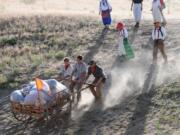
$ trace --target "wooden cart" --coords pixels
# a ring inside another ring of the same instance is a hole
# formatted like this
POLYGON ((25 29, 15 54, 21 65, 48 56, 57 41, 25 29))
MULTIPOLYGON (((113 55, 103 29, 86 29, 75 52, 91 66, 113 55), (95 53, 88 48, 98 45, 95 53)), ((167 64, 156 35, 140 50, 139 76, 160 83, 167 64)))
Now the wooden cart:
POLYGON ((17 120, 22 121, 26 121, 31 118, 39 119, 42 118, 48 120, 49 117, 55 114, 56 114, 64 109, 66 109, 67 112, 70 113, 71 109, 72 98, 70 94, 63 91, 62 91, 55 94, 52 99, 48 104, 44 105, 37 106, 33 105, 25 105, 15 102, 11 102, 11 110, 13 114, 13 115, 17 120))

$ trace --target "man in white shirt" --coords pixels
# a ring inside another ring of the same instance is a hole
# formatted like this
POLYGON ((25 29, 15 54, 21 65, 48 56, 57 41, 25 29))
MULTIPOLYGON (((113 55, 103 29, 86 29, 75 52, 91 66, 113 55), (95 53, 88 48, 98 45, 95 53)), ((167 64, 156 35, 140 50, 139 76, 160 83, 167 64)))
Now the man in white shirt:
POLYGON ((156 21, 154 24, 154 29, 152 31, 152 38, 154 42, 153 55, 153 63, 157 64, 155 63, 157 63, 157 59, 158 49, 159 49, 164 59, 165 63, 167 62, 167 56, 164 50, 164 41, 166 36, 166 32, 165 28, 161 26, 159 21, 156 21))
MULTIPOLYGON (((79 101, 81 97, 81 91, 80 91, 84 82, 85 82, 85 79, 87 71, 87 67, 85 63, 84 61, 83 63, 83 58, 80 54, 78 57, 77 55, 77 61, 73 68, 72 74, 71 75, 71 79, 70 90, 73 94, 74 92, 74 87, 77 86, 77 101, 79 101)), ((74 101, 74 97, 73 95, 73 99, 74 101)))
POLYGON ((66 80, 70 79, 71 73, 72 75, 73 67, 70 63, 70 62, 69 58, 65 57, 67 58, 64 58, 64 65, 59 75, 58 79, 59 81, 66 80))

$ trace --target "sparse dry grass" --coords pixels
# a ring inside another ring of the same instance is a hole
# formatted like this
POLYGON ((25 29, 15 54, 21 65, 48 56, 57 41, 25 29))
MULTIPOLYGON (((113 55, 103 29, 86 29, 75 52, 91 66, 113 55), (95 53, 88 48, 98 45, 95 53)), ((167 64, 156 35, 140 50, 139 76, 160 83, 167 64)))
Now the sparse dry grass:
MULTIPOLYGON (((5 19, 0 22, 0 57, 1 55, 0 64, 0 87, 8 88, 10 86, 9 83, 21 83, 31 80, 35 76, 39 74, 38 71, 41 65, 49 65, 49 63, 54 63, 52 67, 48 68, 48 75, 43 75, 41 76, 49 76, 55 74, 56 66, 59 66, 63 57, 68 56, 76 56, 77 52, 81 52, 82 55, 83 49, 87 48, 88 43, 93 39, 95 35, 98 31, 102 29, 101 25, 94 19, 90 17, 85 17, 75 18, 69 17, 47 16, 35 16, 33 17, 25 17, 5 19), (70 55, 69 50, 72 50, 70 55)), ((46 69, 44 69, 44 74, 46 74, 46 69)))
MULTIPOLYGON (((44 16, 40 17, 36 16, 31 18, 25 17, 8 19, 0 21, 0 39, 8 39, 0 47, 0 88, 11 89, 19 88, 20 85, 33 79, 37 76, 44 79, 52 78, 57 75, 63 56, 70 56, 72 59, 79 54, 87 55, 91 57, 90 51, 96 53, 100 52, 108 55, 112 52, 113 48, 117 42, 115 39, 117 35, 116 31, 112 29, 108 31, 108 35, 101 42, 100 40, 102 33, 102 26, 99 22, 92 18, 85 17, 79 18, 44 16), (17 43, 12 45, 9 41, 9 37, 14 37, 17 43), (108 49, 110 53, 106 53, 108 49), (100 48, 101 44, 104 47, 100 48), (101 50, 99 49, 107 50, 105 51, 101 50)), ((159 88, 149 104, 150 108, 148 115, 146 117, 146 125, 147 127, 145 132, 148 134, 150 133, 168 135, 179 128, 179 120, 176 118, 179 117, 179 104, 180 88, 179 82, 163 87, 159 88)), ((105 111, 95 117, 96 118, 101 120, 94 125, 95 129, 100 124, 106 124, 100 129, 105 133, 106 130, 111 130, 108 128, 117 124, 116 128, 121 130, 114 130, 114 132, 118 133, 125 130, 127 124, 133 114, 132 109, 127 110, 132 107, 128 103, 127 109, 116 107, 105 111), (113 120, 109 120, 110 117, 113 120), (105 118, 108 121, 104 121, 105 118)), ((93 118, 88 119, 82 124, 86 125, 89 132, 89 126, 94 124, 93 118)), ((113 58, 108 59, 105 57, 100 59, 104 62, 103 67, 113 58)), ((18 129, 18 133, 25 132, 20 129, 18 129)), ((137 111, 145 111, 145 109, 141 108, 137 111)), ((132 105, 135 106, 136 102, 133 102, 132 105)), ((131 26, 133 23, 126 23, 131 26)), ((142 107, 146 108, 146 104, 142 107)), ((137 123, 141 125, 141 122, 137 123)), ((146 102, 146 100, 141 102, 146 102)), ((131 29, 129 29, 130 33, 131 29)))
POLYGON ((179 117, 180 111, 180 100, 179 102, 180 94, 180 87, 179 89, 180 84, 179 80, 167 86, 164 86, 160 87, 156 90, 157 92, 155 97, 153 97, 153 102, 151 103, 156 103, 156 111, 157 111, 153 117, 158 120, 155 121, 155 128, 156 128, 155 132, 158 134, 172 134, 173 129, 175 131, 177 131, 179 129, 180 125, 180 121, 179 117))

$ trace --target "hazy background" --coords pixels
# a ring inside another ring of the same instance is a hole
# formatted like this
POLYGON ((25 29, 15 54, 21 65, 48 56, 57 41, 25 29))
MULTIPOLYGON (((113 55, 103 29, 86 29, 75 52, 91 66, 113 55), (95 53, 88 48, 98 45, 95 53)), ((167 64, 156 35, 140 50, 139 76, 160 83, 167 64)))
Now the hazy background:
MULTIPOLYGON (((0 15, 3 16, 15 16, 20 15, 47 14, 89 14, 94 16, 98 16, 99 8, 98 10, 99 4, 99 0, 0 0, 0 15)), ((132 0, 109 0, 112 6, 113 10, 112 14, 113 18, 117 17, 121 19, 128 18, 132 18, 132 12, 130 11, 131 1, 132 0)), ((177 19, 180 18, 180 16, 178 16, 178 11, 180 11, 180 1, 178 0, 165 0, 167 8, 164 12, 168 18, 173 18, 177 19)), ((143 18, 146 19, 152 18, 151 11, 150 12, 151 6, 151 0, 144 0, 143 5, 143 18)))

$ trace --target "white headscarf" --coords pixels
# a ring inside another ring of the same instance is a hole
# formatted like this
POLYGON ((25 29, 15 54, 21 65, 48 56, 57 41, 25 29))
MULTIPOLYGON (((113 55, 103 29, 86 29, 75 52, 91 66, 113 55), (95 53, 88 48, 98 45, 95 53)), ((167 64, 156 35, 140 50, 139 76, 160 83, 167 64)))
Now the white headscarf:
POLYGON ((106 11, 104 10, 112 9, 112 8, 109 3, 108 0, 100 0, 100 11, 106 11))

